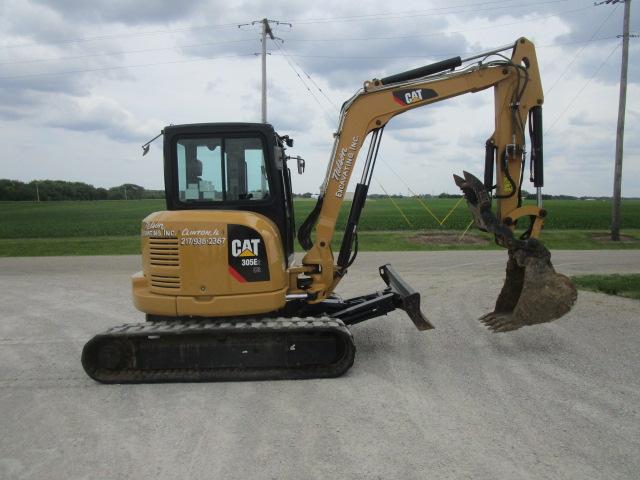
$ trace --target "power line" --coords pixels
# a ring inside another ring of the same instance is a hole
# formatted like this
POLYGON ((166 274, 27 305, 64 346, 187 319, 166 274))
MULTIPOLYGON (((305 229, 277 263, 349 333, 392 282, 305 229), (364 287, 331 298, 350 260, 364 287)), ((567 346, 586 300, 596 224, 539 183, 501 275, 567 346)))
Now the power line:
MULTIPOLYGON (((573 64, 587 45, 586 42, 576 53, 570 62, 566 66, 562 72, 556 79, 553 83, 550 88, 547 89, 546 93, 549 94, 573 64)), ((590 38, 587 42, 591 41, 595 37, 617 9, 617 5, 593 33, 590 38)))
POLYGON ((456 7, 441 7, 427 10, 404 12, 397 14, 390 12, 374 14, 345 17, 336 17, 319 19, 301 20, 296 20, 296 24, 311 24, 359 21, 367 21, 399 19, 410 17, 440 16, 464 13, 471 13, 495 10, 504 10, 507 8, 522 8, 541 5, 562 3, 569 0, 546 0, 546 1, 515 5, 505 5, 504 1, 500 2, 496 1, 490 2, 485 2, 484 5, 499 4, 496 6, 485 8, 478 8, 481 4, 467 4, 456 7), (446 9, 450 10, 454 8, 468 8, 465 10, 441 11, 446 9))
MULTIPOLYGON (((524 23, 531 23, 531 18, 523 21, 512 22, 497 24, 492 24, 487 26, 470 28, 464 30, 454 31, 441 31, 418 34, 390 36, 368 37, 338 37, 313 39, 293 38, 284 38, 289 42, 333 42, 356 41, 388 40, 399 39, 437 36, 457 34, 463 34, 472 31, 491 29, 499 27, 517 25, 524 23)), ((534 20, 538 21, 563 15, 582 11, 591 10, 594 6, 590 6, 581 8, 561 11, 552 14, 536 17, 534 20)))
MULTIPOLYGON (((39 59, 10 62, 2 62, 0 65, 25 64, 52 61, 58 61, 118 55, 124 55, 132 53, 140 53, 156 51, 171 50, 182 48, 195 48, 201 46, 207 46, 219 44, 238 43, 252 40, 248 39, 240 39, 220 42, 209 42, 198 44, 160 48, 134 50, 112 53, 91 54, 76 56, 64 57, 57 59, 39 59)), ((426 34, 381 37, 359 38, 325 39, 288 39, 288 40, 309 42, 332 41, 359 41, 384 40, 459 33, 463 32, 434 32, 426 34)), ((143 32, 123 36, 145 35, 149 34, 170 33, 178 31, 194 30, 206 28, 226 27, 232 24, 220 24, 200 27, 143 32)), ((114 38, 123 35, 102 35, 104 36, 89 37, 60 43, 69 43, 109 38, 114 38)), ((481 27, 465 30, 468 31, 489 28, 493 29, 497 27, 523 23, 521 22, 511 22, 504 24, 496 24, 486 27, 481 27)), ((564 11, 538 18, 538 20, 549 18, 586 9, 586 8, 564 11)), ((23 74, 22 77, 47 75, 47 73, 38 73, 36 74, 23 74)), ((316 56, 318 58, 350 58, 348 57, 316 56)), ((110 69, 126 68, 128 67, 104 67, 105 70, 110 69)), ((165 63, 169 64, 174 62, 156 62, 155 64, 159 65, 165 63)), ((67 72, 57 72, 50 75, 59 75, 67 72)), ((368 58, 391 58, 389 57, 377 56, 368 58)), ((68 73, 81 73, 83 70, 75 71, 75 70, 68 73)), ((366 57, 359 56, 351 58, 362 59, 366 57)), ((402 56, 405 58, 413 58, 413 56, 402 56)), ((303 55, 294 55, 297 57, 303 57, 303 55)), ((292 58, 294 56, 290 55, 291 60, 296 61, 292 58)), ((311 55, 306 56, 311 58, 315 56, 311 55)), ((414 56, 417 58, 422 58, 422 56, 414 56)), ((401 57, 395 56, 392 58, 399 58, 401 57)), ((487 2, 488 4, 497 2, 487 2)))
MULTIPOLYGON (((100 56, 121 55, 125 55, 131 53, 141 53, 153 51, 172 50, 183 48, 195 48, 201 46, 207 46, 219 44, 238 43, 247 41, 251 41, 250 38, 217 42, 208 42, 204 43, 170 47, 124 51, 111 54, 91 54, 72 57, 63 57, 59 59, 40 59, 21 61, 0 63, 0 65, 4 65, 34 63, 43 61, 66 60, 88 58, 100 56)), ((40 73, 15 75, 12 76, 0 77, 2 79, 34 77, 35 76, 58 75, 116 69, 122 69, 146 66, 179 63, 212 59, 206 57, 201 59, 178 61, 157 62, 146 64, 140 64, 125 66, 99 67, 92 69, 83 69, 59 72, 48 73, 44 72, 40 73)), ((422 55, 410 56, 412 55, 398 56, 370 56, 366 57, 360 56, 356 57, 309 55, 293 55, 287 52, 290 61, 294 61, 309 79, 318 89, 326 97, 324 93, 306 71, 295 61, 294 57, 324 58, 359 59, 364 59, 369 58, 373 59, 398 58, 423 58, 422 55)), ((384 40, 399 38, 409 38, 421 36, 427 36, 449 34, 462 32, 434 32, 425 34, 383 37, 330 39, 287 39, 295 41, 331 41, 384 40)), ((585 10, 590 7, 573 10, 569 10, 542 17, 538 17, 538 20, 546 18, 556 17, 562 14, 585 10)), ((523 23, 521 22, 513 22, 504 24, 496 24, 486 27, 479 27, 475 29, 469 29, 465 31, 489 28, 493 29, 497 27, 523 23)), ((172 29, 163 32, 170 32, 188 30, 190 29, 172 29)), ((229 26, 230 24, 211 25, 210 27, 217 27, 229 26)), ((142 32, 139 34, 145 34, 160 33, 164 31, 156 31, 154 32, 142 32)), ((591 42, 600 29, 598 29, 587 42, 591 42)), ((106 38, 107 36, 93 37, 90 39, 106 38)), ((207 28, 208 27, 195 27, 191 29, 207 28)), ((247 54, 238 56, 249 56, 247 54)), ((108 37, 115 37, 115 34, 108 37)), ((606 18, 602 25, 606 22, 606 18)))
MULTIPOLYGON (((22 78, 53 75, 59 75, 107 70, 132 68, 179 63, 184 63, 213 60, 224 58, 246 57, 255 55, 255 53, 199 58, 186 60, 159 62, 119 66, 106 67, 91 69, 85 69, 56 72, 44 72, 0 77, 0 80, 5 79, 22 78)), ((298 62, 295 62, 295 58, 315 58, 338 59, 361 60, 379 59, 420 58, 425 58, 425 55, 404 55, 382 56, 343 56, 291 54, 288 50, 287 53, 272 53, 272 55, 286 57, 297 65, 302 70, 298 62)), ((132 53, 140 53, 158 50, 169 50, 202 46, 207 46, 226 43, 237 42, 235 41, 227 42, 211 42, 199 44, 187 45, 159 49, 145 49, 119 52, 112 54, 105 54, 104 56, 115 55, 124 55, 132 53)), ((540 45, 535 48, 548 48, 574 44, 589 43, 606 40, 616 39, 618 37, 604 37, 592 40, 540 45)), ((67 57, 59 59, 50 59, 51 61, 56 60, 78 59, 99 56, 103 56, 103 54, 74 57, 67 57)), ((460 54, 460 52, 450 52, 446 53, 431 54, 431 56, 437 57, 442 57, 450 55, 460 54)), ((309 78, 324 96, 324 92, 317 84, 307 72, 303 70, 305 76, 309 78)), ((0 63, 0 65, 10 65, 24 63, 29 63, 28 62, 8 62, 0 63)), ((33 62, 40 61, 35 59, 33 62)))
POLYGON ((330 99, 322 89, 314 80, 309 73, 307 73, 299 63, 294 60, 288 52, 282 46, 278 45, 278 48, 281 50, 282 54, 290 58, 298 67, 308 79, 316 88, 320 92, 330 105, 334 108, 339 112, 340 110, 336 104, 330 99))
MULTIPOLYGON (((321 103, 309 87, 298 71, 297 71, 292 62, 283 51, 283 56, 292 70, 300 80, 310 95, 312 96, 315 101, 325 113, 328 113, 321 103)), ((274 42, 278 48, 282 51, 282 49, 278 43, 274 42)))
MULTIPOLYGON (((116 52, 101 53, 82 55, 65 57, 23 60, 7 62, 0 62, 0 66, 9 65, 16 65, 73 60, 100 57, 122 56, 130 54, 177 50, 184 49, 235 43, 252 42, 256 40, 252 38, 214 42, 207 42, 194 44, 133 50, 128 50, 116 52)), ((418 55, 366 56, 349 57, 334 55, 315 55, 297 54, 287 51, 287 55, 293 60, 295 58, 316 58, 339 59, 386 59, 409 58, 425 58, 424 54, 418 55)), ((586 40, 557 43, 542 45, 536 45, 536 49, 547 48, 552 48, 577 44, 598 42, 608 40, 617 39, 617 36, 612 36, 586 40)), ((475 53, 475 51, 469 51, 465 52, 458 52, 436 53, 430 55, 434 57, 442 57, 450 55, 467 54, 475 53)), ((492 29, 501 25, 495 25, 491 27, 492 29)), ((278 56, 282 54, 271 54, 278 56)))
POLYGON ((82 55, 76 56, 41 59, 24 60, 8 62, 0 62, 0 65, 11 65, 35 63, 54 61, 62 61, 88 58, 125 55, 135 53, 145 53, 157 51, 163 51, 176 50, 188 48, 195 48, 205 46, 209 46, 234 43, 253 42, 256 40, 252 38, 253 39, 243 39, 213 42, 185 45, 177 45, 170 47, 163 47, 133 50, 82 55))
POLYGON ((544 45, 536 45, 536 48, 553 48, 565 46, 569 45, 586 44, 594 42, 600 42, 600 41, 616 39, 619 38, 616 36, 609 36, 607 37, 593 38, 586 40, 577 41, 563 42, 544 45))
POLYGON ((37 46, 42 46, 61 45, 77 43, 81 43, 100 40, 140 36, 159 35, 170 34, 180 32, 208 29, 236 27, 238 23, 231 23, 229 24, 216 24, 194 27, 189 27, 174 29, 167 29, 143 32, 138 32, 114 34, 110 34, 88 37, 81 37, 74 39, 56 41, 40 42, 22 43, 18 44, 0 45, 0 49, 7 49, 37 46))
POLYGON ((573 104, 575 101, 600 71, 620 45, 616 45, 607 56, 605 59, 595 71, 592 75, 578 91, 575 95, 563 110, 556 118, 549 127, 546 128, 544 135, 546 135, 556 124, 573 104))
MULTIPOLYGON (((316 18, 297 20, 296 23, 303 24, 307 24, 328 22, 332 22, 341 20, 364 19, 378 17, 382 16, 386 17, 390 15, 413 15, 428 12, 433 12, 445 10, 450 10, 456 8, 463 8, 472 6, 476 7, 486 5, 492 5, 499 4, 504 6, 504 0, 499 0, 493 1, 479 3, 476 2, 471 4, 467 3, 458 5, 451 5, 447 7, 437 7, 429 9, 405 11, 399 12, 382 12, 378 13, 336 17, 326 18, 316 18)), ((447 14, 447 12, 439 14, 447 14)))
MULTIPOLYGON (((0 62, 0 66, 9 65, 21 65, 37 63, 72 60, 78 60, 87 58, 121 56, 136 53, 143 53, 184 49, 245 42, 253 42, 256 40, 252 38, 251 39, 235 40, 230 40, 219 42, 196 43, 188 45, 177 45, 170 47, 150 48, 146 48, 138 50, 126 50, 119 52, 100 53, 68 57, 52 58, 45 58, 29 60, 20 60, 12 62, 0 62)), ((417 55, 362 55, 351 57, 340 55, 308 55, 292 53, 287 50, 287 56, 299 66, 299 62, 295 62, 295 58, 328 58, 348 60, 377 60, 407 58, 444 57, 451 55, 463 55, 473 53, 476 51, 438 53, 428 52, 417 55)), ((555 43, 544 45, 536 45, 536 49, 547 48, 554 48, 569 45, 574 45, 586 43, 600 42, 606 40, 614 40, 618 38, 617 36, 612 36, 593 39, 569 42, 555 43)), ((270 55, 280 56, 284 56, 284 53, 273 53, 270 55)), ((305 75, 310 76, 305 70, 305 75)), ((323 91, 318 87, 321 92, 323 91)))
MULTIPOLYGON (((91 54, 75 56, 44 59, 21 60, 10 62, 1 62, 0 65, 9 65, 71 60, 87 58, 115 56, 124 55, 134 53, 141 53, 157 51, 166 51, 184 48, 194 48, 214 45, 247 42, 251 42, 255 40, 249 38, 216 42, 209 42, 186 45, 123 51, 119 52, 91 54)), ((303 39, 287 38, 286 40, 290 42, 329 42, 362 41, 388 40, 395 39, 412 38, 428 36, 462 33, 474 30, 493 29, 504 26, 509 26, 524 23, 523 21, 500 24, 495 24, 485 27, 479 27, 463 31, 443 32, 434 32, 426 34, 359 38, 341 38, 303 39)), ((568 10, 537 18, 537 20, 551 18, 568 13, 572 13, 592 8, 590 7, 573 10, 568 10)), ((400 56, 386 57, 380 56, 368 58, 424 58, 423 54, 419 56, 404 55, 400 56)), ((311 58, 315 57, 320 58, 348 58, 350 57, 340 57, 306 55, 311 58)), ((290 57, 303 57, 304 55, 290 55, 290 57)), ((352 58, 367 58, 362 56, 352 58)), ((545 46, 538 46, 539 49, 545 46)), ((461 52, 457 52, 453 54, 458 54, 461 52)), ((448 54, 440 54, 443 56, 448 54)))
MULTIPOLYGON (((366 56, 354 56, 332 55, 316 55, 296 54, 288 53, 289 57, 294 58, 315 58, 359 60, 382 59, 418 58, 425 58, 425 54, 417 55, 397 55, 375 56, 368 55, 366 56)), ((589 43, 606 40, 612 40, 618 38, 615 36, 603 37, 598 39, 583 41, 567 42, 543 45, 536 45, 536 49, 547 48, 553 48, 570 45, 585 43, 589 43)), ((463 55, 476 53, 478 51, 474 50, 472 51, 461 52, 429 53, 430 57, 444 57, 452 55, 463 55)), ((281 56, 281 54, 275 53, 272 55, 281 56)))
POLYGON ((17 75, 0 77, 0 80, 14 79, 43 76, 50 76, 83 73, 103 71, 123 69, 152 66, 187 63, 205 61, 228 58, 232 58, 250 56, 254 56, 256 53, 249 53, 245 54, 239 54, 201 58, 195 59, 181 60, 162 62, 158 62, 142 64, 126 65, 106 67, 100 67, 91 69, 71 70, 67 71, 42 73, 17 75))
MULTIPOLYGON (((464 4, 457 6, 442 7, 425 10, 402 12, 398 15, 394 15, 387 12, 357 16, 309 19, 295 22, 302 24, 314 24, 331 22, 372 20, 386 20, 400 18, 405 18, 409 16, 439 16, 451 14, 470 13, 494 10, 502 10, 506 8, 503 1, 486 2, 479 4, 464 4), (467 7, 474 7, 467 10, 447 12, 442 10, 456 8, 464 8, 467 7), (499 6, 483 9, 478 7, 484 5, 493 5, 498 3, 499 6)), ((0 49, 8 49, 38 46, 47 46, 80 43, 109 39, 172 34, 179 32, 236 27, 240 22, 203 25, 202 26, 178 28, 172 29, 164 29, 142 32, 108 34, 56 41, 20 43, 18 44, 0 45, 0 49)), ((569 0, 546 0, 546 1, 517 5, 511 5, 510 8, 523 8, 529 6, 533 6, 565 2, 569 0)))

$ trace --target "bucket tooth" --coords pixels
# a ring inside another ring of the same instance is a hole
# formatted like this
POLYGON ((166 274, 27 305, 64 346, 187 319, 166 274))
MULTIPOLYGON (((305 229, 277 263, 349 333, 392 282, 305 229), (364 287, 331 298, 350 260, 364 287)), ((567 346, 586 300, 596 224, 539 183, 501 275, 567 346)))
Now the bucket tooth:
POLYGON ((465 180, 461 177, 455 174, 453 174, 454 181, 458 187, 462 189, 466 187, 466 185, 465 180))
POLYGON ((463 178, 453 173, 454 182, 462 191, 468 203, 470 208, 478 208, 488 206, 490 206, 489 198, 483 184, 474 176, 468 172, 463 171, 463 178))
POLYGON ((478 178, 466 171, 463 171, 464 178, 454 174, 453 177, 456 184, 462 191, 466 200, 469 209, 476 225, 481 231, 490 231, 490 224, 495 223, 491 209, 491 199, 489 193, 486 189, 483 184, 478 178))
POLYGON ((469 172, 463 170, 463 174, 465 179, 468 184, 474 188, 483 189, 485 189, 484 184, 474 175, 469 172))
POLYGON ((463 190, 467 189, 473 191, 473 198, 469 198, 469 196, 465 191, 465 196, 471 205, 469 205, 479 209, 491 208, 491 199, 483 183, 475 176, 467 171, 463 171, 465 188, 463 190))

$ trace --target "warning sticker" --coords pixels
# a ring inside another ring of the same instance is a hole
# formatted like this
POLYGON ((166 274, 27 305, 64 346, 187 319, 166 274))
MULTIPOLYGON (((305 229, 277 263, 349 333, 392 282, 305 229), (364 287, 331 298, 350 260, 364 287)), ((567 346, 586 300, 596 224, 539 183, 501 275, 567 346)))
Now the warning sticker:
POLYGON ((513 188, 513 187, 511 183, 507 177, 505 176, 504 180, 503 181, 503 189, 502 187, 503 192, 508 194, 512 192, 513 188))

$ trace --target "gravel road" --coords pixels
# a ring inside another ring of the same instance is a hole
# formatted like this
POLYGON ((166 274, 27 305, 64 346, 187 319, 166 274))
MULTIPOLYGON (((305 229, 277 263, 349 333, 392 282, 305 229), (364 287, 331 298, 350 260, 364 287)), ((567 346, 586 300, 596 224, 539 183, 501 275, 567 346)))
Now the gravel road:
MULTIPOLYGON (((363 252, 341 286, 341 295, 363 294, 382 287, 376 267, 389 261, 423 297, 423 309, 437 330, 419 333, 402 311, 352 327, 358 350, 354 367, 342 378, 309 381, 119 386, 101 386, 85 376, 79 361, 82 346, 93 334, 115 324, 143 320, 131 305, 128 276, 139 267, 139 257, 0 258, 0 478, 5 479, 203 479, 567 479, 638 479, 640 463, 640 301, 581 291, 575 309, 562 320, 505 334, 490 334, 475 318, 491 310, 503 279, 505 252, 363 252)), ((556 269, 566 274, 640 272, 640 251, 557 251, 553 258, 556 269)))

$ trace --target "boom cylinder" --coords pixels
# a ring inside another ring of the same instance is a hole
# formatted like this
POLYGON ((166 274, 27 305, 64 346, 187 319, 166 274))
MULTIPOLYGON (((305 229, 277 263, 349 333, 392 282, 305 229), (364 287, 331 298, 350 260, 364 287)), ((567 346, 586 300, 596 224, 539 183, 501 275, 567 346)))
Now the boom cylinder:
POLYGON ((401 82, 423 77, 437 73, 453 69, 461 65, 462 61, 460 56, 458 56, 431 64, 397 74, 382 78, 380 81, 384 85, 401 82))

